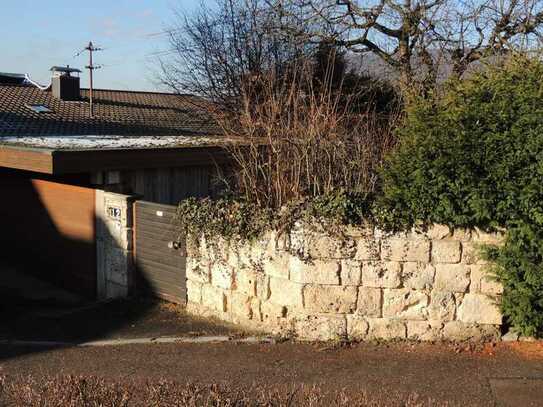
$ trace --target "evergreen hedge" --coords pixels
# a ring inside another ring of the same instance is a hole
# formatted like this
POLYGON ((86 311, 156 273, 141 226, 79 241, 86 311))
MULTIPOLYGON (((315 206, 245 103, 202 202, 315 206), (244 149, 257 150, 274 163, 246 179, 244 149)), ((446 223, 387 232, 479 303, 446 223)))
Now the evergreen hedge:
POLYGON ((487 247, 486 254, 495 264, 493 271, 505 287, 501 306, 506 319, 523 335, 542 335, 543 328, 543 63, 532 59, 518 58, 498 67, 486 67, 468 78, 450 82, 443 91, 414 101, 409 106, 405 125, 400 128, 400 146, 390 157, 383 171, 383 195, 376 206, 381 220, 394 229, 406 228, 420 221, 447 224, 454 227, 478 227, 488 230, 504 227, 508 231, 504 247, 487 247))

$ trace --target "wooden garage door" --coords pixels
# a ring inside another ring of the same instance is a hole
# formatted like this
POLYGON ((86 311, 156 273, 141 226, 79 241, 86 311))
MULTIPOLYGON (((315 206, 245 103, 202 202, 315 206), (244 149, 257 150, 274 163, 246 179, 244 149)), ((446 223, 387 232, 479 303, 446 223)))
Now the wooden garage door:
POLYGON ((10 247, 10 253, 27 272, 89 298, 96 297, 96 259, 95 236, 95 193, 93 189, 25 177, 10 176, 1 178, 2 196, 0 204, 0 221, 2 225, 2 238, 4 246, 10 247))
POLYGON ((178 230, 175 225, 176 206, 162 205, 138 200, 135 204, 135 261, 138 277, 138 288, 148 294, 177 303, 186 303, 186 248, 184 240, 179 242, 178 230))

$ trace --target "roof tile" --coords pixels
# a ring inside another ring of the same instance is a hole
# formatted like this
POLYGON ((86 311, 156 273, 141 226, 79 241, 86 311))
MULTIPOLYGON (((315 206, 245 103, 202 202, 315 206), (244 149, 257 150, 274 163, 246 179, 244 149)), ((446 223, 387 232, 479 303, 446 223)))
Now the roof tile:
POLYGON ((28 137, 106 135, 127 136, 131 137, 144 136, 197 136, 219 134, 211 119, 202 108, 204 102, 198 97, 171 94, 112 90, 93 90, 94 117, 90 118, 88 98, 89 89, 81 89, 82 101, 62 101, 53 97, 51 91, 43 91, 33 86, 1 84, 0 89, 0 137, 28 137), (26 106, 28 104, 41 104, 51 109, 52 113, 36 113, 26 106))

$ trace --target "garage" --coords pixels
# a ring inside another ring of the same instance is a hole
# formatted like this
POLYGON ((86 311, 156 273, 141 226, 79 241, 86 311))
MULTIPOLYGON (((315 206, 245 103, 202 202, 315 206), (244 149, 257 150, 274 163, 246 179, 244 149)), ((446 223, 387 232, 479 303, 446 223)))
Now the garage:
POLYGON ((45 88, 23 81, 16 83, 0 81, 0 219, 2 252, 0 258, 11 257, 17 269, 87 298, 100 300, 125 297, 136 292, 138 269, 142 271, 139 281, 144 281, 146 290, 157 296, 180 302, 185 302, 184 259, 180 250, 171 250, 167 244, 175 238, 161 234, 167 229, 172 234, 168 218, 170 212, 160 209, 140 227, 147 227, 150 237, 142 242, 139 258, 134 259, 134 201, 143 200, 170 206, 189 196, 212 196, 218 191, 214 181, 231 162, 220 133, 207 112, 199 103, 199 98, 189 95, 94 89, 93 111, 89 109, 89 89, 81 89, 73 68, 53 67, 51 82, 56 85, 45 88), (164 218, 155 219, 158 211, 164 212, 164 218))

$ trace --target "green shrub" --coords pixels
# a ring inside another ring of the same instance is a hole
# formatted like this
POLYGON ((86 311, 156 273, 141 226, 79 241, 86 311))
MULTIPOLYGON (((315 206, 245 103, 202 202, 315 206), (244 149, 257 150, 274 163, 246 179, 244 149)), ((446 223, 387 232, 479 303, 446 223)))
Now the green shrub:
POLYGON ((465 80, 449 83, 443 93, 415 101, 409 108, 405 125, 400 132, 400 146, 387 162, 383 174, 383 195, 377 207, 380 219, 393 229, 405 228, 419 221, 463 227, 480 227, 484 229, 507 228, 508 234, 504 247, 490 249, 487 254, 496 262, 495 273, 504 286, 502 309, 509 321, 524 334, 533 335, 543 333, 543 64, 534 60, 519 58, 500 67, 488 67, 465 80))

